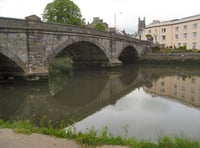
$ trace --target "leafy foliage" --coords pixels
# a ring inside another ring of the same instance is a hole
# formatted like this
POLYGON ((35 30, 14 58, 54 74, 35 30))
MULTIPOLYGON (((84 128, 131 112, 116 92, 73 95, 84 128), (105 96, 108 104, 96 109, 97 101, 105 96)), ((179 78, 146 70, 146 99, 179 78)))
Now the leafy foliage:
POLYGON ((106 29, 106 28, 103 23, 97 23, 94 28, 98 29, 99 30, 105 31, 106 29))
POLYGON ((147 40, 153 41, 153 36, 151 34, 147 34, 146 36, 147 40))
POLYGON ((82 19, 82 17, 81 12, 79 8, 73 1, 69 0, 55 0, 51 3, 48 3, 44 11, 43 18, 45 20, 48 22, 59 23, 63 24, 80 25, 84 25, 84 19, 82 19))

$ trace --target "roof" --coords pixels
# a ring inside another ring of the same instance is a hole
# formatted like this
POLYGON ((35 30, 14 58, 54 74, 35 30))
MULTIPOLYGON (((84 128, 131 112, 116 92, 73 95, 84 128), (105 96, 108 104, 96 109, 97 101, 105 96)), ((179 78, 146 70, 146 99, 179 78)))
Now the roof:
POLYGON ((163 26, 177 24, 187 22, 189 21, 200 20, 200 14, 196 15, 192 15, 194 16, 185 17, 180 19, 175 19, 167 21, 159 22, 157 21, 146 26, 146 28, 149 28, 159 26, 163 26))

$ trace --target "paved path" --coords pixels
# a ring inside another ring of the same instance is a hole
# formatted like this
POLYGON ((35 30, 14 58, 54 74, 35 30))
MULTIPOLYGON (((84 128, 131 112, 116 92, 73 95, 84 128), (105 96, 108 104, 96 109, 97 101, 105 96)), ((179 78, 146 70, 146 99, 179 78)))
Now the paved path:
MULTIPOLYGON (((0 148, 82 148, 82 146, 75 142, 76 141, 59 138, 56 138, 56 137, 39 134, 34 134, 28 135, 24 134, 16 133, 11 129, 0 129, 0 148)), ((125 148, 127 147, 117 146, 109 146, 105 145, 103 146, 98 146, 98 148, 125 148)))

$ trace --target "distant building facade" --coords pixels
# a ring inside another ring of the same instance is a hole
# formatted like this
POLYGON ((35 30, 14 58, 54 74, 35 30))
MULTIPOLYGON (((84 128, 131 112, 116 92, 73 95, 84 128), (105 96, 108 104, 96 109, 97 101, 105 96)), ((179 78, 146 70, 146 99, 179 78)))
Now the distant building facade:
POLYGON ((145 19, 143 20, 138 19, 138 38, 142 40, 146 40, 146 35, 151 35, 153 38, 153 42, 158 42, 162 47, 177 48, 185 46, 188 49, 200 49, 200 14, 180 19, 171 20, 162 22, 158 20, 154 20, 151 24, 147 25, 145 25, 145 19))

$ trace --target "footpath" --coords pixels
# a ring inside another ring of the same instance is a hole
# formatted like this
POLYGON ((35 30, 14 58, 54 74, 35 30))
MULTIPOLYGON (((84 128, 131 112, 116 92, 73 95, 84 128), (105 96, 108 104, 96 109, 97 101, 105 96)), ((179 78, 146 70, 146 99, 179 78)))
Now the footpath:
MULTIPOLYGON (((80 144, 76 143, 75 141, 61 138, 58 138, 51 136, 39 134, 36 134, 34 133, 30 135, 23 134, 14 132, 12 129, 0 129, 0 148, 80 148, 85 147, 80 144)), ((102 146, 97 146, 97 148, 126 148, 128 147, 122 146, 114 146, 104 145, 102 146)))

